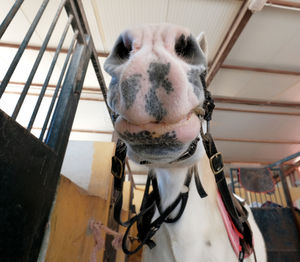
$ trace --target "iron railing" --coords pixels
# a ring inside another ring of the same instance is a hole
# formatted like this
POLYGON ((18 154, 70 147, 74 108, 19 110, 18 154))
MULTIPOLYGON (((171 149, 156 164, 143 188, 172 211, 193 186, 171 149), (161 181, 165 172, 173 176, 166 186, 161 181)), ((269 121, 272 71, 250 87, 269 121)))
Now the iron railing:
MULTIPOLYGON (((71 77, 78 77, 74 75, 70 75, 71 70, 81 72, 86 63, 79 63, 83 60, 81 56, 85 59, 92 62, 102 94, 106 102, 106 87, 99 63, 97 54, 92 39, 81 1, 69 0, 62 0, 59 5, 33 65, 11 116, 15 121, 18 116, 32 83, 32 81, 41 63, 42 58, 45 53, 51 37, 56 29, 57 22, 60 17, 63 10, 65 8, 68 18, 66 19, 64 31, 62 33, 55 51, 45 79, 37 99, 36 104, 32 106, 33 110, 29 121, 26 128, 31 131, 42 103, 43 99, 48 88, 50 79, 52 75, 63 46, 65 43, 67 33, 72 31, 73 37, 69 44, 67 54, 52 96, 48 111, 44 117, 44 121, 39 136, 40 140, 55 148, 55 142, 50 140, 57 140, 56 130, 55 126, 59 125, 58 120, 64 111, 62 107, 65 101, 70 100, 66 96, 71 96, 75 94, 80 95, 82 85, 77 87, 72 94, 66 90, 71 84, 75 84, 71 77), (82 48, 88 50, 83 52, 82 48)), ((0 100, 4 93, 17 66, 36 28, 50 0, 44 0, 17 51, 5 75, 1 81, 0 88, 0 100)), ((0 40, 8 27, 14 16, 22 5, 23 0, 17 0, 3 21, 0 26, 0 40)))
MULTIPOLYGON (((275 178, 274 181, 274 191, 272 192, 265 193, 255 192, 251 192, 243 188, 241 185, 239 177, 239 169, 237 168, 231 168, 230 170, 230 174, 231 182, 230 184, 232 192, 240 196, 246 200, 247 204, 251 206, 252 207, 261 207, 261 205, 268 203, 272 203, 277 204, 283 207, 287 207, 287 203, 282 186, 280 181, 275 182, 275 178)), ((275 177, 279 178, 280 169, 273 169, 269 171, 271 171, 273 175, 273 177, 275 177)))
MULTIPOLYGON (((106 87, 83 7, 81 0, 62 0, 59 4, 40 47, 36 58, 31 68, 15 106, 10 116, 0 110, 0 247, 0 261, 37 261, 41 244, 51 208, 54 198, 62 164, 72 126, 83 85, 89 62, 92 63, 102 94, 106 101, 106 87), (41 66, 41 62, 46 52, 53 33, 57 29, 57 22, 64 15, 65 17, 65 25, 59 37, 54 42, 59 43, 54 48, 50 47, 54 52, 49 68, 35 104, 31 105, 32 111, 28 122, 21 127, 16 121, 27 97, 29 89, 33 84, 33 79, 41 66), (35 137, 30 134, 41 108, 41 104, 50 85, 49 82, 57 65, 58 58, 63 51, 63 46, 68 46, 64 51, 66 55, 49 104, 39 135, 35 137), (65 36, 69 34, 73 35, 70 39, 65 36)), ((38 10, 4 76, 0 81, 0 102, 3 102, 4 95, 10 86, 12 77, 21 59, 27 48, 34 33, 46 10, 49 0, 44 0, 38 10)), ((0 26, 0 40, 9 28, 14 17, 22 6, 24 0, 16 0, 0 26)))

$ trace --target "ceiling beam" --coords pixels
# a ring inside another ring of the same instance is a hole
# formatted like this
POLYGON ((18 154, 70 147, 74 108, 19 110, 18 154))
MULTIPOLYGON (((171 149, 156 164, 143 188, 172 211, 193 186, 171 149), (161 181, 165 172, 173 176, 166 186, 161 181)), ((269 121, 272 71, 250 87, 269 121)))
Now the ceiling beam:
POLYGON ((300 8, 300 3, 298 2, 291 1, 275 0, 268 0, 267 3, 281 6, 288 7, 296 8, 300 8))
POLYGON ((300 103, 294 103, 278 101, 259 100, 249 99, 237 98, 231 97, 213 96, 214 101, 218 103, 238 104, 250 105, 263 106, 277 107, 296 108, 300 108, 300 103))
MULTIPOLYGON (((89 87, 85 86, 87 87, 83 87, 83 90, 87 91, 91 91, 97 93, 101 93, 101 89, 98 87, 89 87)), ((13 85, 24 86, 25 84, 25 82, 11 81, 7 84, 9 85, 13 85)), ((35 82, 31 83, 31 86, 36 87, 43 87, 43 83, 33 83, 35 82)), ((49 84, 48 83, 47 88, 52 88, 50 89, 56 88, 56 84, 49 84)), ((0 82, 1 84, 1 80, 0 82)))
MULTIPOLYGON (((0 42, 0 47, 5 47, 18 49, 20 46, 20 44, 5 42, 0 42)), ((32 45, 27 45, 25 49, 28 50, 32 50, 39 51, 41 47, 42 46, 32 45)), ((98 52, 97 50, 97 56, 100 57, 107 57, 109 54, 105 52, 98 52)), ((56 51, 56 47, 47 47, 46 50, 48 52, 54 52, 56 51)), ((68 49, 66 48, 62 48, 61 51, 61 53, 68 53, 68 49)))
POLYGON ((252 15, 252 10, 251 12, 248 8, 249 4, 249 1, 244 1, 238 13, 234 19, 221 44, 209 68, 206 80, 207 80, 207 87, 210 84, 215 76, 234 45, 243 30, 248 22, 252 15))
POLYGON ((230 138, 218 137, 214 137, 215 142, 216 141, 224 142, 228 142, 249 143, 267 144, 289 144, 293 145, 300 144, 300 141, 298 140, 268 140, 250 139, 244 139, 230 138))
POLYGON ((274 111, 256 110, 241 109, 237 108, 227 108, 216 106, 214 110, 219 111, 232 112, 243 113, 258 114, 277 115, 294 116, 300 116, 300 112, 284 112, 274 111))
POLYGON ((300 72, 298 71, 291 71, 283 70, 271 69, 255 67, 244 66, 234 65, 228 65, 224 64, 220 66, 220 68, 225 69, 237 70, 246 71, 256 72, 265 73, 278 74, 287 75, 300 76, 300 72))

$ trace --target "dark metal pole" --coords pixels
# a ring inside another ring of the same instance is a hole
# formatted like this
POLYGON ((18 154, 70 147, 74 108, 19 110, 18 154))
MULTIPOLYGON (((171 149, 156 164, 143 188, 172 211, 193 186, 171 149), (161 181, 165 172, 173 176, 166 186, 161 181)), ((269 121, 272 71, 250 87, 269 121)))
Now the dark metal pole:
POLYGON ((7 28, 11 22, 17 12, 24 1, 25 0, 17 0, 10 10, 9 12, 3 21, 0 26, 0 39, 1 39, 7 28))
POLYGON ((90 58, 91 54, 91 46, 90 37, 87 37, 85 42, 89 45, 85 45, 78 43, 77 44, 65 78, 57 104, 56 108, 54 112, 48 133, 46 139, 46 144, 56 152, 59 154, 63 154, 66 152, 60 150, 64 150, 68 142, 69 133, 71 132, 72 125, 76 111, 83 83, 84 78, 90 58), (67 118, 68 122, 65 122, 67 118))
POLYGON ((62 70, 52 98, 50 106, 48 110, 46 118, 44 122, 43 126, 39 139, 42 140, 43 140, 44 135, 47 128, 47 127, 55 102, 56 99, 61 86, 62 81, 68 64, 70 58, 75 44, 76 39, 77 39, 78 32, 76 29, 75 35, 74 33, 73 38, 67 54, 62 70))
POLYGON ((43 42, 42 46, 40 50, 26 82, 16 106, 14 111, 12 115, 12 117, 15 121, 28 91, 30 87, 33 78, 37 70, 44 53, 46 49, 47 45, 54 30, 56 24, 66 1, 67 0, 63 0, 60 4, 60 5, 51 24, 46 36, 43 42))
POLYGON ((291 155, 287 157, 275 162, 275 163, 268 165, 269 168, 273 168, 282 164, 283 164, 283 163, 295 158, 295 157, 300 156, 300 152, 298 152, 296 153, 291 155))
POLYGON ((50 0, 44 0, 28 31, 21 44, 6 74, 1 83, 0 88, 0 98, 1 98, 13 73, 25 49, 37 25, 49 1, 50 0))
POLYGON ((232 192, 235 193, 234 181, 233 174, 233 170, 234 169, 230 168, 230 174, 231 182, 232 192))
POLYGON ((27 129, 30 130, 31 130, 32 127, 38 111, 41 104, 43 98, 45 94, 50 79, 56 63, 58 57, 64 41, 66 36, 71 22, 74 16, 70 15, 58 45, 53 58, 44 83, 37 101, 30 120, 27 129))

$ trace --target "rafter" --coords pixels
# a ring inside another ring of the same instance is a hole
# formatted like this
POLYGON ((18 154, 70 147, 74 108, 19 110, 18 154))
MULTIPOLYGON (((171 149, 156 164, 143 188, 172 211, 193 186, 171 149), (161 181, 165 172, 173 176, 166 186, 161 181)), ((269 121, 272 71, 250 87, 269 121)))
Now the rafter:
POLYGON ((227 33, 218 50, 210 66, 207 77, 207 85, 208 87, 217 73, 219 71, 220 67, 226 58, 243 30, 248 22, 252 15, 252 10, 251 12, 248 8, 249 4, 249 1, 244 1, 238 13, 234 19, 227 33))
POLYGON ((300 8, 300 4, 299 2, 291 1, 275 0, 268 0, 268 2, 266 3, 268 3, 281 6, 288 7, 296 8, 300 8))
MULTIPOLYGON (((14 43, 5 42, 1 41, 0 43, 0 47, 5 47, 18 49, 20 46, 20 44, 14 43)), ((41 47, 42 46, 34 45, 27 45, 26 50, 32 50, 39 51, 41 47)), ((100 52, 98 51, 97 53, 98 57, 107 57, 109 54, 105 52, 100 52)), ((56 47, 47 47, 46 50, 48 52, 54 52, 56 51, 56 47)), ((67 53, 68 51, 68 49, 66 48, 62 48, 61 51, 61 53, 67 53)))
POLYGON ((284 70, 272 69, 256 67, 243 66, 235 65, 228 65, 224 64, 220 66, 220 68, 225 69, 237 70, 246 71, 256 72, 265 73, 278 74, 287 75, 300 76, 300 72, 298 71, 292 71, 284 70))

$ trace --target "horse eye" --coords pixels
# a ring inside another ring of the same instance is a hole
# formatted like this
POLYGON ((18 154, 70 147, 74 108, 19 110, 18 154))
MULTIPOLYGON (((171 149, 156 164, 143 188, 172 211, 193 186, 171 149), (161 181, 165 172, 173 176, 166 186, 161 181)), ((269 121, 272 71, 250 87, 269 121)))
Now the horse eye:
POLYGON ((192 36, 188 36, 187 38, 182 34, 177 40, 175 44, 175 50, 176 54, 182 58, 182 59, 191 64, 197 64, 200 62, 199 59, 201 56, 199 49, 199 47, 196 42, 196 41, 192 36))
POLYGON ((116 45, 114 49, 116 55, 121 59, 128 59, 130 55, 130 53, 132 49, 132 43, 130 41, 126 41, 126 43, 124 43, 124 39, 123 41, 122 37, 118 37, 120 38, 118 39, 116 45))

